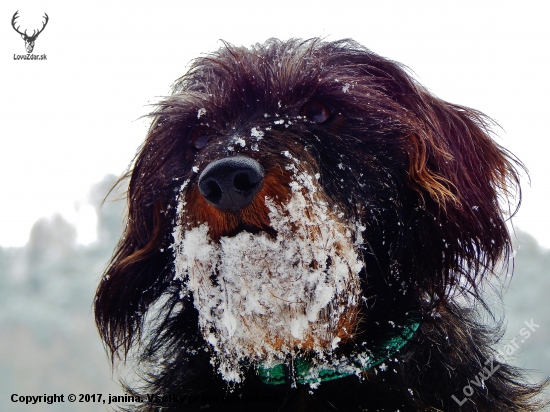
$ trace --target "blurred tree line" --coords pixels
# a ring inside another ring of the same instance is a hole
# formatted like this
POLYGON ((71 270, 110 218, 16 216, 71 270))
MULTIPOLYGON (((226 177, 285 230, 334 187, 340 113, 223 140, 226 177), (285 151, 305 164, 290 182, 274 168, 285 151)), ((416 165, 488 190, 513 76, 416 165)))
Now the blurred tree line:
MULTIPOLYGON (((32 229, 28 243, 22 248, 0 248, 0 410, 21 411, 96 411, 105 410, 105 406, 89 403, 68 403, 52 406, 44 404, 28 405, 11 403, 10 396, 15 393, 21 395, 97 393, 123 395, 111 376, 108 360, 96 331, 93 319, 92 304, 95 289, 121 233, 125 206, 125 200, 103 202, 105 196, 116 180, 115 176, 108 176, 91 188, 89 201, 96 211, 98 219, 97 229, 98 240, 86 246, 77 244, 77 230, 60 216, 39 220, 32 229)), ((542 249, 532 236, 516 230, 516 246, 519 250, 514 260, 514 275, 505 292, 504 298, 508 327, 503 343, 507 342, 519 333, 524 321, 532 320, 540 326, 515 354, 514 363, 534 370, 531 375, 534 382, 550 374, 550 317, 548 293, 550 289, 550 250, 542 249)), ((124 195, 115 193, 113 197, 122 199, 124 195)))
POLYGON ((15 393, 21 395, 66 394, 90 394, 96 393, 124 395, 112 378, 109 362, 95 328, 92 306, 94 293, 102 273, 121 234, 125 207, 125 201, 108 200, 124 197, 119 193, 114 193, 103 203, 104 198, 116 180, 115 176, 108 176, 91 188, 89 199, 97 214, 97 241, 85 246, 78 244, 76 228, 59 215, 37 221, 32 228, 28 243, 22 248, 0 248, 0 411, 98 411, 105 410, 104 406, 91 403, 61 403, 54 405, 41 404, 29 405, 11 403, 10 396, 15 393))

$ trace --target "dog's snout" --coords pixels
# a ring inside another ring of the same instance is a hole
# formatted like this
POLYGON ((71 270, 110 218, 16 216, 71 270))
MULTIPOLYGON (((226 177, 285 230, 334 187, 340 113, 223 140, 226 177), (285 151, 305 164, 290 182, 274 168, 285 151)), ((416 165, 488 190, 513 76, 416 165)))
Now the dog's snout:
POLYGON ((199 179, 199 189, 201 193, 208 202, 219 209, 237 211, 249 204, 258 192, 263 187, 264 170, 260 163, 250 158, 241 156, 237 156, 217 160, 209 164, 201 173, 199 179))

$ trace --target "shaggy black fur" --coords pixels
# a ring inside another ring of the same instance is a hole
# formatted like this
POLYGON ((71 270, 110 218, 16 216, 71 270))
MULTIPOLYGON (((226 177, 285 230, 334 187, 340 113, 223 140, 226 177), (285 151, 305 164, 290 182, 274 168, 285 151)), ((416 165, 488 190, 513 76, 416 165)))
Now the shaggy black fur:
POLYGON ((157 106, 150 131, 129 172, 128 221, 124 235, 96 293, 95 310, 98 328, 114 360, 136 355, 145 379, 142 387, 130 389, 145 402, 127 408, 133 410, 288 411, 533 411, 542 408, 536 398, 544 384, 532 386, 524 382, 521 371, 498 360, 494 348, 501 334, 481 321, 488 310, 482 295, 482 282, 496 273, 500 260, 507 261, 511 247, 502 207, 518 190, 518 170, 524 166, 490 138, 489 121, 481 112, 439 100, 409 76, 401 65, 377 55, 351 40, 326 42, 319 39, 281 41, 273 39, 248 49, 229 45, 210 55, 195 60, 189 72, 175 83, 172 94, 157 106), (388 338, 415 313, 422 319, 419 329, 407 345, 384 365, 364 372, 361 377, 352 376, 322 383, 316 390, 300 385, 296 388, 267 385, 259 381, 254 367, 250 367, 242 385, 228 386, 211 363, 211 350, 199 330, 197 313, 190 296, 181 297, 182 280, 174 280, 172 249, 174 224, 183 218, 189 228, 207 221, 213 239, 236 234, 242 230, 271 232, 263 195, 288 195, 288 177, 280 166, 288 160, 283 151, 302 161, 307 172, 321 175, 318 181, 329 201, 345 212, 346 218, 365 222, 364 243, 360 248, 365 265, 361 273, 363 302, 353 338, 339 347, 338 353, 348 354, 388 338), (192 168, 204 169, 212 161, 237 154, 256 160, 265 170, 264 190, 245 211, 219 210, 204 200, 197 188, 199 175, 192 168), (249 136, 252 127, 265 133, 257 151, 229 143, 236 136, 249 136), (189 216, 177 216, 177 196, 183 181, 190 179, 185 194, 189 216))

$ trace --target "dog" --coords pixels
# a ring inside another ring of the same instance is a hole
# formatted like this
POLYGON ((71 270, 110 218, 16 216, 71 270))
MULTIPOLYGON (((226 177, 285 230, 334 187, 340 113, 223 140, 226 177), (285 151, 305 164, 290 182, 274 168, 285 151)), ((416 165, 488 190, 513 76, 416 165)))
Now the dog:
POLYGON ((527 384, 520 369, 507 365, 493 348, 499 337, 499 326, 480 321, 490 311, 482 287, 507 266, 512 244, 506 223, 518 194, 521 163, 491 138, 491 120, 477 110, 442 101, 422 87, 402 65, 375 54, 352 40, 330 41, 316 39, 283 41, 272 39, 247 49, 226 44, 217 52, 195 60, 187 73, 174 83, 172 94, 157 104, 146 139, 125 177, 129 179, 127 227, 96 292, 95 313, 98 329, 113 361, 133 359, 142 382, 128 388, 129 410, 294 411, 532 411, 544 407, 539 395, 546 383, 527 384))

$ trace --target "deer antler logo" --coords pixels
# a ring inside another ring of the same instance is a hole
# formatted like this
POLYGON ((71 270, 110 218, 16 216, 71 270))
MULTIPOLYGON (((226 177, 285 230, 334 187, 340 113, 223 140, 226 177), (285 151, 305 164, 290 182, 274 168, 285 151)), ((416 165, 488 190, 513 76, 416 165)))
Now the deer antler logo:
POLYGON ((43 31, 47 24, 49 19, 48 15, 44 12, 45 23, 44 21, 42 27, 39 31, 33 30, 33 35, 27 35, 27 30, 24 32, 20 32, 19 27, 21 26, 15 27, 16 20, 19 16, 18 15, 18 11, 16 11, 12 18, 12 26, 17 33, 19 33, 25 42, 25 46, 27 53, 32 53, 36 39, 41 32, 43 31))

